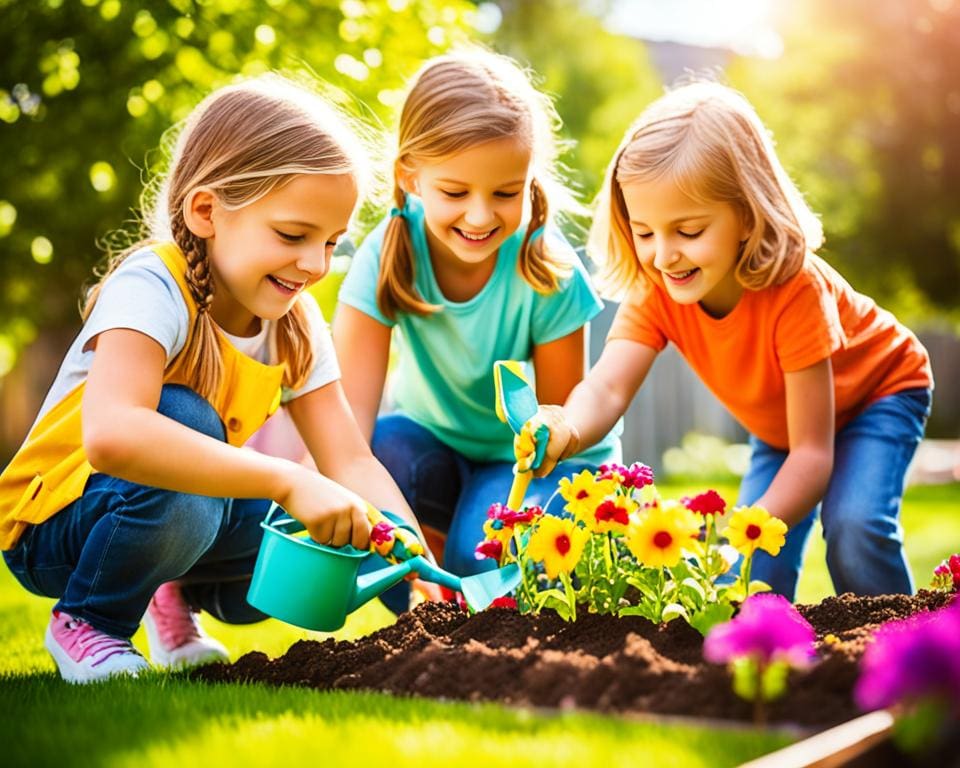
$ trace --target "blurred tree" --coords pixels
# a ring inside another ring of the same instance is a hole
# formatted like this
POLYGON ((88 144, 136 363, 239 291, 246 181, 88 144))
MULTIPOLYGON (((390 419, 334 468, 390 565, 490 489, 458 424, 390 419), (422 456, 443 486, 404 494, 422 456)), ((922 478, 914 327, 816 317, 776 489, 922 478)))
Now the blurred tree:
POLYGON ((144 177, 156 172, 165 160, 155 149, 165 128, 185 117, 202 95, 240 74, 253 75, 268 69, 309 70, 348 91, 383 116, 396 104, 407 76, 427 57, 472 34, 476 6, 464 0, 204 0, 149 0, 0 0, 0 48, 5 52, 0 67, 0 154, 6 158, 0 173, 0 378, 11 368, 17 350, 33 339, 37 328, 76 324, 79 293, 101 255, 95 242, 133 216, 144 177))
POLYGON ((828 239, 826 253, 859 287, 912 319, 940 314, 960 323, 960 58, 960 5, 949 0, 852 0, 842 3, 821 0, 784 5, 785 56, 776 61, 741 60, 729 69, 730 80, 751 98, 779 142, 780 155, 814 207, 822 214, 828 239))
POLYGON ((576 169, 575 181, 588 199, 596 193, 608 164, 627 127, 646 105, 662 93, 661 80, 640 41, 618 35, 604 27, 602 21, 609 3, 603 1, 586 4, 572 0, 497 0, 504 18, 490 41, 493 47, 532 67, 542 78, 542 88, 555 95, 558 111, 563 121, 565 135, 576 140, 567 160, 568 165, 576 169))

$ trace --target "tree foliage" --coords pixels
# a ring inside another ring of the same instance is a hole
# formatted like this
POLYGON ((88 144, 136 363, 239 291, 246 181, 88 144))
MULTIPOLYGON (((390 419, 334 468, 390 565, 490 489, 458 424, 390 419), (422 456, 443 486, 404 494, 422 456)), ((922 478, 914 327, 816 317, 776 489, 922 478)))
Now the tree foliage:
POLYGON ((30 341, 38 327, 74 324, 80 290, 102 255, 96 241, 134 216, 144 177, 156 172, 165 159, 156 150, 164 129, 184 118, 204 94, 241 74, 254 75, 268 69, 308 70, 349 92, 384 118, 400 98, 406 77, 427 57, 471 36, 475 6, 464 0, 268 0, 153 0, 137 3, 121 0, 0 0, 0 48, 4 50, 0 87, 0 213, 0 375, 8 369, 15 349, 30 341))
POLYGON ((815 209, 822 214, 828 239, 826 253, 858 287, 914 319, 935 312, 951 314, 956 323, 960 304, 960 56, 960 5, 942 0, 849 0, 841 4, 824 0, 792 4, 784 23, 786 54, 774 63, 742 60, 730 69, 730 79, 751 98, 777 138, 781 157, 815 209))

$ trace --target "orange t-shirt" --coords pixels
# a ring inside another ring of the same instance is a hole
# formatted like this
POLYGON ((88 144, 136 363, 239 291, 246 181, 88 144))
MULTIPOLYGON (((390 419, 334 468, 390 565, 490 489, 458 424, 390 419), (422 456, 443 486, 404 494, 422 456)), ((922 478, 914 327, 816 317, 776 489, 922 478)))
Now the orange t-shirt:
POLYGON ((801 370, 829 357, 833 365, 837 430, 878 398, 911 388, 933 387, 928 353, 915 336, 890 313, 878 307, 872 299, 854 291, 838 273, 818 256, 807 256, 801 270, 784 284, 757 291, 745 290, 735 308, 723 318, 712 318, 697 304, 683 305, 672 300, 660 285, 635 287, 620 307, 607 338, 634 340, 660 351, 671 341, 706 385, 749 432, 775 448, 788 449, 788 441, 784 373, 801 370))

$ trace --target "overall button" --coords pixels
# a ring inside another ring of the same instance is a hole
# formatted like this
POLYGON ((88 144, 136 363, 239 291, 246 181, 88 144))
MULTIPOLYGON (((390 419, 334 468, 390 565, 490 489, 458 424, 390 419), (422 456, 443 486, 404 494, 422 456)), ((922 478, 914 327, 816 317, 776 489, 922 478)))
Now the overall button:
POLYGON ((235 417, 230 417, 227 422, 227 427, 229 431, 234 432, 239 432, 242 428, 242 424, 241 420, 235 417))

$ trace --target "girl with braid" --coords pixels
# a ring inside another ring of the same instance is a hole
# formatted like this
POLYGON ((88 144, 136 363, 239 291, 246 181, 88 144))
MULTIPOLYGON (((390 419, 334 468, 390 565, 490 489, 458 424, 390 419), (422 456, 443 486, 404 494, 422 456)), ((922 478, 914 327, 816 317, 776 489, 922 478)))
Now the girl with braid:
POLYGON ((136 675, 150 666, 129 641, 144 618, 153 662, 162 666, 183 666, 227 658, 224 646, 202 633, 194 612, 202 608, 226 623, 249 623, 266 618, 244 599, 261 539, 260 525, 273 499, 301 522, 315 541, 366 548, 370 534, 363 497, 416 523, 396 484, 372 454, 346 403, 328 328, 307 289, 326 274, 334 246, 348 226, 366 177, 363 147, 344 119, 315 94, 278 76, 267 76, 216 91, 198 106, 185 125, 153 211, 149 238, 119 256, 85 300, 83 329, 71 347, 25 443, 0 478, 0 541, 9 569, 30 592, 57 598, 44 641, 65 680, 83 683, 119 674, 136 675), (281 403, 286 406, 321 472, 240 447, 281 403))
MULTIPOLYGON (((481 50, 469 50, 429 60, 415 76, 402 108, 394 173, 394 209, 359 247, 342 288, 333 334, 347 398, 376 455, 393 476, 422 523, 447 534, 444 567, 463 576, 496 566, 493 560, 478 561, 474 554, 490 504, 508 499, 514 457, 512 432, 496 418, 493 362, 502 359, 526 361, 541 403, 562 403, 586 372, 585 324, 603 308, 581 263, 550 219, 557 209, 576 210, 576 202, 555 174, 557 116, 549 99, 534 89, 522 70, 507 58, 481 50), (391 388, 395 412, 378 418, 394 329, 398 329, 398 364, 391 388)), ((619 442, 613 430, 588 452, 574 459, 575 470, 619 458, 619 442)), ((526 500, 546 504, 560 475, 534 480, 526 500)), ((396 611, 406 606, 405 583, 381 596, 396 611)))

